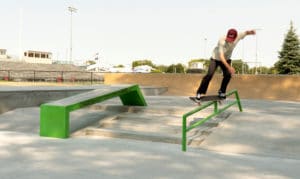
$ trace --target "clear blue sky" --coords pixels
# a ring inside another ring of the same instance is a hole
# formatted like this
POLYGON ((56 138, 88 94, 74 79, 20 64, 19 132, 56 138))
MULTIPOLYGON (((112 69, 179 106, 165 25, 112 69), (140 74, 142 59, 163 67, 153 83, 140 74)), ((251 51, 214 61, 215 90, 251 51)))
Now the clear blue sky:
POLYGON ((290 21, 293 21, 299 37, 300 31, 300 0, 254 0, 250 1, 242 0, 212 0, 208 1, 192 0, 62 0, 12 0, 6 1, 2 0, 0 13, 1 19, 0 48, 7 49, 7 54, 18 56, 21 46, 23 51, 32 50, 51 51, 54 59, 66 59, 70 44, 70 14, 67 9, 69 5, 77 8, 78 12, 73 15, 73 60, 82 61, 90 58, 99 51, 101 61, 111 64, 130 64, 133 60, 150 59, 156 64, 186 63, 191 59, 209 57, 220 36, 226 33, 227 29, 233 27, 240 31, 256 28, 263 29, 257 32, 257 36, 249 36, 239 43, 233 54, 233 59, 245 59, 245 61, 259 61, 265 66, 270 66, 275 63, 285 35, 289 29, 290 21))

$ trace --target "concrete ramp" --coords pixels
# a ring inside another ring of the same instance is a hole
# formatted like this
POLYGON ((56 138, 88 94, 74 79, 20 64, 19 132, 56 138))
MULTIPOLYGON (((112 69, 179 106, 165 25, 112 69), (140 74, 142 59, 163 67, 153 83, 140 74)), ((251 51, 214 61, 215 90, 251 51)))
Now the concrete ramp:
MULTIPOLYGON (((300 132, 300 111, 300 103, 296 102, 267 101, 251 100, 242 100, 244 112, 240 112, 235 108, 231 108, 213 119, 208 121, 202 126, 192 131, 188 137, 188 145, 192 148, 196 148, 210 150, 218 152, 245 154, 274 157, 300 159, 300 144, 299 140, 300 132)), ((121 109, 116 105, 112 105, 115 101, 111 101, 101 106, 94 106, 94 108, 105 108, 110 111, 117 111, 114 115, 98 121, 82 130, 79 137, 104 136, 132 139, 137 140, 152 141, 178 144, 180 150, 182 114, 195 107, 186 97, 162 97, 156 96, 146 98, 149 105, 147 108, 141 107, 130 107, 121 109)), ((209 109, 191 117, 189 123, 193 123, 207 115, 214 109, 209 109)))
MULTIPOLYGON (((180 148, 182 133, 182 114, 187 112, 196 107, 187 97, 148 96, 147 96, 145 97, 148 102, 148 107, 130 106, 122 106, 120 99, 113 99, 78 110, 74 111, 70 113, 70 129, 71 137, 86 137, 86 138, 98 136, 149 141, 180 144, 178 145, 180 148)), ((37 107, 31 107, 27 108, 21 108, 4 113, 0 117, 0 130, 5 131, 10 131, 28 133, 38 135, 40 122, 40 109, 37 107)), ((199 146, 212 131, 213 129, 217 127, 221 121, 227 118, 230 113, 226 115, 221 115, 204 124, 203 126, 193 129, 189 134, 188 144, 192 146, 199 146)), ((211 112, 212 109, 207 109, 196 115, 192 116, 189 123, 193 123, 201 119, 211 112)))
MULTIPOLYGON (((192 148, 209 150, 218 152, 248 154, 261 156, 300 159, 300 144, 299 140, 300 132, 300 111, 299 113, 300 103, 294 102, 264 101, 254 100, 242 100, 244 112, 240 112, 235 108, 230 109, 216 118, 213 119, 200 128, 194 131, 189 137, 190 151, 192 148)), ((92 138, 96 136, 107 136, 117 138, 122 138, 146 141, 153 141, 178 144, 178 150, 182 149, 179 142, 181 139, 181 114, 195 107, 186 97, 156 96, 145 96, 149 107, 130 107, 122 106, 120 100, 115 99, 109 100, 104 103, 94 105, 90 107, 71 112, 70 117, 70 130, 73 138, 92 138)), ((38 136, 39 128, 39 109, 35 107, 31 108, 21 108, 4 113, 0 117, 0 130, 27 133, 38 136)), ((202 117, 206 115, 204 110, 204 113, 193 116, 188 122, 191 123, 195 122, 202 117)))
MULTIPOLYGON (((177 107, 159 106, 137 107, 138 106, 130 107, 123 107, 120 110, 120 106, 100 106, 99 104, 98 109, 108 108, 112 111, 119 111, 119 113, 100 120, 93 125, 73 133, 72 137, 95 136, 102 136, 118 138, 123 138, 147 141, 181 144, 182 136, 182 114, 190 110, 190 107, 183 107, 179 108, 177 107)), ((213 128, 217 127, 222 118, 218 117, 206 123, 200 127, 193 129, 189 134, 188 144, 191 145, 197 146, 211 133, 213 128)), ((208 114, 209 109, 200 114, 194 116, 190 123, 200 120, 203 117, 208 114)), ((97 108, 97 105, 92 107, 97 108)))
POLYGON ((286 158, 300 159, 300 138, 299 140, 300 132, 300 103, 296 102, 263 101, 253 100, 243 100, 244 112, 240 113, 235 113, 227 120, 221 123, 217 130, 216 130, 201 144, 200 148, 221 152, 237 153, 242 154, 261 155, 286 158))
MULTIPOLYGON (((0 173, 7 178, 18 178, 31 179, 52 178, 110 178, 221 178, 227 179, 240 178, 299 178, 300 172, 299 111, 300 103, 256 100, 242 100, 243 112, 239 112, 235 107, 217 118, 212 119, 201 132, 204 137, 202 141, 195 133, 194 147, 189 147, 187 152, 181 152, 181 144, 170 144, 179 139, 178 135, 181 121, 180 114, 196 107, 187 97, 157 96, 145 96, 149 107, 122 107, 120 100, 110 100, 100 105, 94 105, 89 108, 81 109, 70 113, 70 131, 74 137, 67 140, 39 137, 39 107, 20 108, 0 114, 0 173), (165 139, 169 136, 173 136, 172 141, 149 142, 149 136, 153 136, 150 141, 165 139), (97 131, 110 131, 110 137, 102 137, 97 131), (92 129, 92 133, 87 133, 85 129, 92 129), (200 144, 195 144, 198 139, 200 144)), ((199 114, 190 118, 189 123, 197 122, 203 116, 199 114)))

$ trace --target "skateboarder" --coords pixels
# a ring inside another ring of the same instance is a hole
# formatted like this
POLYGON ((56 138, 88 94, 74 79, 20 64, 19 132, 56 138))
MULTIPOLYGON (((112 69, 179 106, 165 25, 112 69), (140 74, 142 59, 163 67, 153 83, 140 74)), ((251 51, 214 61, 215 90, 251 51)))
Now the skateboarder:
POLYGON ((231 77, 235 72, 235 70, 231 65, 231 57, 233 50, 239 41, 248 35, 255 35, 255 30, 250 30, 243 32, 238 33, 236 29, 229 29, 226 36, 220 38, 216 47, 214 48, 210 62, 207 74, 203 77, 202 81, 197 91, 196 95, 196 99, 197 101, 198 99, 200 103, 200 98, 206 94, 208 86, 218 66, 220 66, 222 70, 223 74, 223 78, 218 94, 220 98, 226 98, 226 89, 231 77))

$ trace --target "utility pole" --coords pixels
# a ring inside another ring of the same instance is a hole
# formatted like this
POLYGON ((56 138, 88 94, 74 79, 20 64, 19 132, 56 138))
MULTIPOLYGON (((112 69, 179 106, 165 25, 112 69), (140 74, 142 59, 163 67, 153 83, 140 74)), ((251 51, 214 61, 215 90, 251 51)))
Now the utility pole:
POLYGON ((207 42, 207 38, 206 37, 202 40, 204 40, 204 46, 203 55, 204 53, 203 58, 206 59, 206 52, 207 42))
POLYGON ((23 28, 23 10, 24 9, 20 8, 20 12, 19 16, 20 15, 19 30, 19 60, 22 60, 23 54, 22 40, 23 28))
POLYGON ((77 9, 73 7, 69 6, 71 7, 68 7, 68 9, 70 12, 70 49, 69 60, 71 64, 72 62, 72 17, 73 13, 76 13, 77 11, 77 9))
POLYGON ((258 73, 257 70, 258 56, 258 35, 257 31, 259 31, 263 29, 259 28, 256 28, 258 29, 254 29, 256 32, 256 43, 255 52, 256 50, 255 55, 255 75, 259 74, 258 73))

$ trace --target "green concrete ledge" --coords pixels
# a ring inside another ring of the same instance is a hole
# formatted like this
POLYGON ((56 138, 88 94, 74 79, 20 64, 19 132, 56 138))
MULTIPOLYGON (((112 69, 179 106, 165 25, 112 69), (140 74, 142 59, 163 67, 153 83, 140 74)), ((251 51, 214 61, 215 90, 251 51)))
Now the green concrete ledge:
POLYGON ((69 97, 56 101, 40 105, 40 136, 60 138, 69 138, 69 114, 70 112, 87 106, 107 100, 115 97, 119 97, 123 105, 134 106, 148 106, 141 91, 138 85, 131 85, 133 86, 121 87, 113 87, 109 89, 99 89, 69 97))

